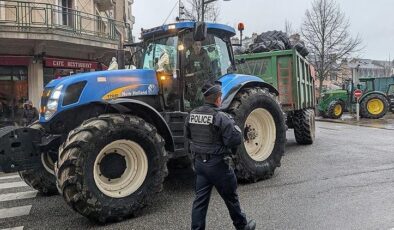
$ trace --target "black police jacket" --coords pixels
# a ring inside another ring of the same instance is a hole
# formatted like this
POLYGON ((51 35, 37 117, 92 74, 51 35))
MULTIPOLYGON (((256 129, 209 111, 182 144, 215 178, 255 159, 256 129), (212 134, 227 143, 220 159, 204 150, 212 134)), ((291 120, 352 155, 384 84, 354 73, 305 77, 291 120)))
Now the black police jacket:
POLYGON ((195 154, 216 154, 218 155, 231 153, 230 149, 242 143, 242 134, 240 128, 235 123, 232 117, 228 114, 219 110, 214 104, 206 104, 195 109, 190 113, 185 122, 185 137, 190 140, 190 144, 191 152, 195 154))

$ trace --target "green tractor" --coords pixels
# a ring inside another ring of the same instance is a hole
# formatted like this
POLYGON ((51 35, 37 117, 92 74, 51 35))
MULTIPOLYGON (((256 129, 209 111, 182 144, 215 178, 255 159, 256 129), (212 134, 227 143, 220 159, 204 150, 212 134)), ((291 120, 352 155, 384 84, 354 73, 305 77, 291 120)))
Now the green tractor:
POLYGON ((331 90, 324 93, 321 98, 319 104, 318 109, 320 114, 324 117, 334 119, 339 119, 345 111, 355 111, 355 106, 357 101, 353 94, 355 89, 360 89, 364 92, 362 96, 359 100, 360 104, 360 116, 363 118, 378 119, 384 116, 387 112, 389 108, 389 101, 385 94, 382 92, 375 90, 375 78, 360 78, 358 84, 356 84, 351 80, 346 81, 341 90, 331 90))

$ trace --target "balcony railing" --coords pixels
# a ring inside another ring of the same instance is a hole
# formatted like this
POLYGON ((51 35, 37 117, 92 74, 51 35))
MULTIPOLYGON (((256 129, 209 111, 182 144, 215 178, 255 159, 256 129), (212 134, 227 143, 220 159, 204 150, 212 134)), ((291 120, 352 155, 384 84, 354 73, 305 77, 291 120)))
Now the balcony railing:
POLYGON ((78 37, 85 36, 111 40, 115 41, 119 40, 119 33, 124 34, 124 40, 127 41, 132 40, 130 24, 109 18, 91 14, 56 5, 41 3, 17 1, 0 0, 0 31, 6 30, 28 32, 64 32, 78 37))

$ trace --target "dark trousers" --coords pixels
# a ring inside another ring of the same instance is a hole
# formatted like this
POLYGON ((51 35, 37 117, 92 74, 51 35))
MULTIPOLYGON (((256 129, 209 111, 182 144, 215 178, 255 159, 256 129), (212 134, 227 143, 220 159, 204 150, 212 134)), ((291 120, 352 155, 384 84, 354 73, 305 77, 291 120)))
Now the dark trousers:
POLYGON ((192 216, 192 229, 205 229, 207 211, 211 193, 213 186, 215 187, 227 206, 231 218, 236 229, 243 229, 247 223, 246 216, 241 210, 237 192, 236 193, 237 185, 237 180, 234 172, 224 161, 222 156, 218 156, 210 159, 206 162, 196 159, 194 164, 196 173, 195 195, 195 199, 193 203, 192 216))

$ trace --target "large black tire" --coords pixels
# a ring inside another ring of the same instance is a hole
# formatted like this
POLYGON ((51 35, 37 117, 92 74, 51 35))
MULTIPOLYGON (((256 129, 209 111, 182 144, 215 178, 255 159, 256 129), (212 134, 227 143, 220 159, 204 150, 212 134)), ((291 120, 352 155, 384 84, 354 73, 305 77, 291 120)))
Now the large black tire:
MULTIPOLYGON (((47 196, 57 194, 58 192, 56 185, 56 178, 54 175, 54 165, 53 161, 47 153, 42 153, 42 164, 40 168, 36 169, 26 170, 18 172, 22 180, 31 187, 37 190, 42 194, 47 196), (46 164, 45 166, 44 168, 44 164, 46 164)), ((45 130, 37 121, 29 126, 31 128, 41 130, 45 130)))
POLYGON ((161 191, 163 182, 168 173, 167 166, 167 156, 164 139, 159 135, 155 127, 137 116, 113 114, 106 114, 86 121, 76 129, 70 132, 66 141, 60 149, 59 160, 56 168, 58 185, 64 199, 75 211, 92 220, 103 223, 111 221, 118 221, 137 214, 143 207, 150 203, 155 194, 161 191), (119 141, 133 144, 140 147, 126 151, 125 155, 120 154, 124 151, 120 148, 119 141), (127 155, 140 153, 134 157, 140 161, 126 161, 121 167, 122 160, 121 156, 125 159, 131 159, 127 155), (136 176, 130 177, 126 170, 141 172, 145 169, 145 173, 135 175, 146 175, 142 177, 136 176), (123 181, 119 190, 112 190, 112 183, 119 183, 116 181, 123 181), (138 177, 142 179, 137 186, 134 181, 138 177), (124 167, 125 172, 112 169, 124 167), (106 173, 100 168, 107 164, 106 173), (105 189, 101 183, 105 183, 109 181, 105 189), (118 159, 115 168, 115 159, 118 159), (118 176, 112 176, 115 174, 119 172, 118 176), (135 186, 134 189, 127 186, 135 186))
POLYGON ((327 110, 326 117, 333 119, 338 119, 342 116, 344 111, 344 107, 345 107, 343 102, 337 100, 333 100, 335 101, 330 102, 327 110), (340 112, 336 112, 336 108, 339 108, 340 105, 340 112))
POLYGON ((244 143, 239 146, 235 156, 235 169, 238 179, 242 181, 254 182, 263 179, 268 179, 273 175, 276 168, 280 166, 281 159, 284 153, 286 138, 286 128, 284 114, 279 104, 274 95, 270 93, 267 89, 255 88, 247 88, 240 91, 236 96, 230 107, 229 112, 234 115, 235 120, 237 124, 242 130, 244 138, 244 143), (276 132, 272 137, 270 133, 262 133, 261 130, 276 132), (257 147, 257 152, 253 150, 255 144, 257 147), (272 145, 268 144, 263 140, 268 140, 272 145), (247 149, 249 149, 249 154, 247 149))
POLYGON ((295 111, 293 123, 294 125, 294 130, 295 138, 298 144, 305 145, 313 144, 315 137, 315 114, 313 109, 302 109, 304 110, 295 111))
POLYGON ((380 94, 371 94, 367 96, 360 102, 360 116, 364 118, 374 119, 378 119, 383 117, 387 112, 389 108, 389 103, 385 96, 384 96, 380 94), (381 101, 380 102, 383 107, 382 109, 378 109, 372 108, 372 109, 371 112, 367 105, 373 100, 381 101), (373 109, 377 113, 372 112, 373 109))

